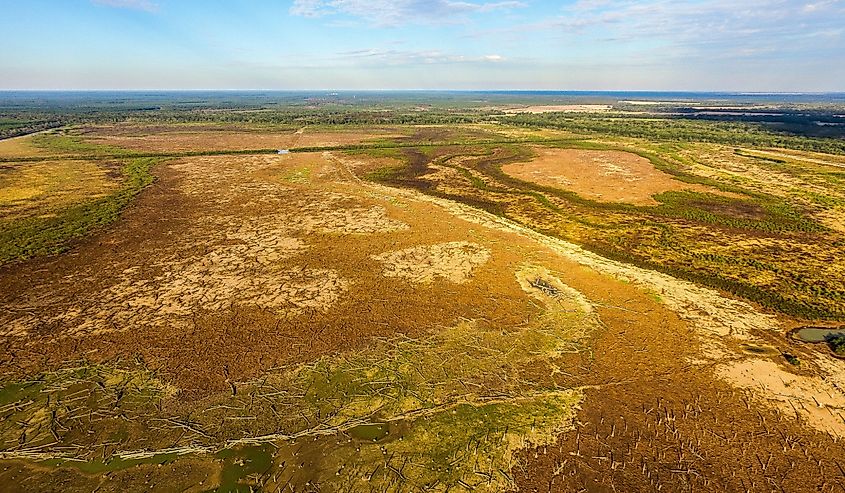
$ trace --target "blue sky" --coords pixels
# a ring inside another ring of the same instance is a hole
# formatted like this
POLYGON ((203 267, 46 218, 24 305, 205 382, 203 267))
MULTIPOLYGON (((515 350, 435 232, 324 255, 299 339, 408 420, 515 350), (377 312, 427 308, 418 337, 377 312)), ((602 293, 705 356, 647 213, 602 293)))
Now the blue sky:
POLYGON ((0 51, 0 89, 508 89, 591 90, 845 91, 845 0, 348 0, 0 0, 2 39, 0 51))

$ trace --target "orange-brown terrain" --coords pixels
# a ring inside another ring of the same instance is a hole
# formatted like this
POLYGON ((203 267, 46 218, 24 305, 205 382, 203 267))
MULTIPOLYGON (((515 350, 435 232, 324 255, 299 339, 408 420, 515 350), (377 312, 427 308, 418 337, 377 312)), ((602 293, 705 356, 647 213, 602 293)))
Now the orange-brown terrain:
POLYGON ((639 205, 659 205, 653 196, 662 192, 687 190, 701 192, 711 192, 720 193, 718 189, 678 181, 670 175, 655 168, 649 160, 641 156, 621 151, 541 148, 535 150, 537 156, 529 162, 520 162, 508 164, 502 167, 503 172, 523 180, 573 191, 586 198, 600 201, 624 203, 639 205))
MULTIPOLYGON (((799 317, 743 296, 578 245, 557 228, 570 200, 623 231, 619 212, 596 203, 627 204, 632 214, 662 207, 665 192, 691 193, 700 211, 718 202, 738 221, 778 221, 744 203, 742 191, 679 178, 622 149, 559 148, 535 143, 518 152, 503 144, 454 146, 414 148, 407 143, 421 132, 411 127, 336 129, 239 130, 236 126, 151 126, 95 125, 73 131, 0 142, 0 225, 21 253, 0 268, 0 491, 839 491, 845 488, 845 363, 824 345, 799 342, 788 331, 802 324, 837 328, 836 318, 799 317), (76 206, 118 194, 136 159, 150 159, 151 184, 140 186, 117 218, 68 236, 60 249, 26 249, 66 233, 55 223, 76 206), (344 151, 336 146, 391 141, 398 145, 344 151), (308 151, 279 155, 261 150, 299 147, 308 151)), ((750 190, 767 185, 755 162, 718 147, 688 167, 703 176, 729 175, 750 190)), ((707 246, 729 233, 772 249, 776 233, 742 229, 746 223, 689 223, 707 246)), ((775 196, 796 196, 795 190, 828 190, 820 175, 799 176, 785 171, 775 196)), ((837 216, 836 204, 807 210, 808 217, 837 216)), ((467 127, 462 136, 504 139, 467 127)), ((748 282, 762 290, 773 285, 752 276, 748 282)), ((674 152, 706 154, 691 145, 674 152)), ((698 219, 667 215, 667 222, 698 219)), ((838 241, 834 228, 823 233, 838 241)))

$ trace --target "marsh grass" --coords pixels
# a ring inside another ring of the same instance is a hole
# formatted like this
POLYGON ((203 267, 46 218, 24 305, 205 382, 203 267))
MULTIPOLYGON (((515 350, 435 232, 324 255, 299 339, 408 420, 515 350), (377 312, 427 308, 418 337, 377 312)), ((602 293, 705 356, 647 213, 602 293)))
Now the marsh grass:
POLYGON ((128 161, 121 169, 123 180, 122 186, 116 191, 104 197, 83 202, 58 211, 43 211, 45 215, 33 215, 23 218, 17 218, 9 222, 0 223, 0 264, 6 263, 42 255, 56 254, 66 250, 72 241, 82 237, 99 228, 109 225, 119 218, 121 213, 141 190, 153 182, 154 178, 150 169, 161 160, 154 158, 136 158, 128 161))
POLYGON ((626 141, 615 144, 604 142, 571 140, 546 143, 555 147, 632 152, 649 160, 656 168, 683 182, 707 186, 731 195, 704 192, 672 191, 654 195, 659 205, 651 206, 604 202, 585 198, 572 191, 525 181, 509 176, 502 171, 503 164, 531 159, 532 149, 521 145, 450 146, 422 157, 409 150, 405 152, 404 165, 398 164, 372 172, 364 178, 389 185, 413 188, 437 197, 458 201, 519 222, 540 232, 573 241, 598 254, 717 288, 787 314, 808 318, 845 318, 845 292, 834 284, 836 265, 809 262, 822 243, 829 242, 832 248, 843 245, 835 233, 819 222, 800 204, 787 198, 744 187, 740 182, 719 180, 694 174, 692 164, 679 154, 680 144, 659 144, 640 149, 626 141), (751 248, 758 238, 786 238, 808 255, 768 255, 765 250, 751 248), (431 177, 432 165, 449 166, 460 173, 462 183, 440 183, 431 177))

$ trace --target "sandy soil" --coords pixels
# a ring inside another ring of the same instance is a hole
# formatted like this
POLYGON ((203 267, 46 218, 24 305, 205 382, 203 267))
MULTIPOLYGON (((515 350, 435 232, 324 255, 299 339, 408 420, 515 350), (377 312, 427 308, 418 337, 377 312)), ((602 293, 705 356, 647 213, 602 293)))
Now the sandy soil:
POLYGON ((473 269, 487 262, 490 256, 490 251, 482 246, 467 242, 451 242, 449 243, 414 247, 403 250, 381 254, 373 257, 384 265, 383 274, 388 277, 403 277, 419 283, 431 283, 436 278, 441 278, 457 284, 464 282, 470 278, 473 269))
POLYGON ((635 154, 619 151, 603 151, 568 149, 534 148, 538 156, 529 162, 508 164, 502 167, 503 172, 520 179, 573 191, 586 198, 600 201, 626 203, 642 205, 658 205, 653 195, 666 191, 689 190, 709 192, 713 193, 717 191, 708 187, 683 183, 654 168, 650 161, 635 154))
MULTIPOLYGON (((797 415, 810 426, 822 432, 826 432, 841 438, 845 437, 845 394, 822 378, 790 373, 772 361, 761 359, 748 359, 717 367, 717 374, 722 378, 741 388, 746 389, 756 398, 766 400, 787 416, 797 415)), ((838 368, 835 374, 841 374, 838 368)))

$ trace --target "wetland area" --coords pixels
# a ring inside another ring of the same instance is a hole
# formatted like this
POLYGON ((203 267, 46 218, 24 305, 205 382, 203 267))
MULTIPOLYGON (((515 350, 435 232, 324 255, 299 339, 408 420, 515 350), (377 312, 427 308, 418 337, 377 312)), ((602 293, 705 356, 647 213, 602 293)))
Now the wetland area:
POLYGON ((701 491, 841 491, 845 484, 845 216, 845 140, 740 119, 765 111, 786 118, 831 118, 845 106, 841 101, 761 100, 762 96, 697 95, 697 104, 662 93, 644 102, 639 95, 444 94, 189 94, 57 95, 29 108, 20 95, 1 93, 0 214, 0 491, 126 492, 701 491))

